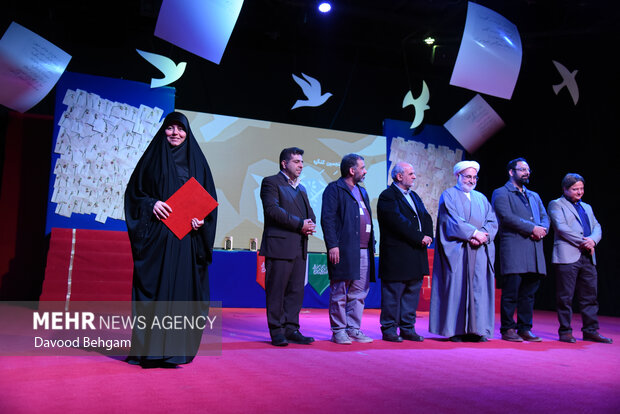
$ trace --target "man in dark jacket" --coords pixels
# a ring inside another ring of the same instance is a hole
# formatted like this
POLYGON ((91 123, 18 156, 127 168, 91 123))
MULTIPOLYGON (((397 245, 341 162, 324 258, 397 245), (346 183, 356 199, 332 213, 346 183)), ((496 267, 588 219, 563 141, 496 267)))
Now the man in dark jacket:
POLYGON ((502 276, 501 287, 501 324, 500 331, 504 340, 516 342, 529 341, 538 343, 542 340, 531 333, 535 295, 540 282, 540 278, 546 274, 546 268, 542 240, 548 233, 550 221, 539 195, 524 186, 528 184, 531 171, 525 159, 518 158, 509 162, 507 166, 509 177, 508 183, 493 192, 492 201, 499 223, 500 272, 502 276), (517 323, 514 320, 515 309, 517 313, 517 323))
POLYGON ((427 247, 432 243, 433 227, 432 219, 418 194, 411 189, 416 177, 412 164, 400 162, 394 166, 391 173, 393 184, 381 193, 377 206, 377 213, 380 229, 380 243, 379 276, 382 280, 381 291, 381 311, 380 322, 384 340, 394 342, 402 342, 403 339, 420 342, 425 339, 416 333, 415 328, 416 314, 423 277, 429 274, 427 247), (400 327, 400 335, 396 331, 400 327))
POLYGON ((305 188, 298 182, 303 166, 303 149, 293 147, 282 150, 280 157, 280 172, 275 175, 263 178, 260 195, 262 201, 264 214, 264 228, 260 250, 260 254, 265 257, 266 276, 265 281, 267 319, 273 346, 287 346, 288 342, 307 344, 314 342, 314 338, 303 336, 299 330, 299 315, 303 302, 308 236, 314 233, 316 219, 309 202, 305 188))
POLYGON ((324 191, 322 201, 321 223, 328 255, 328 270, 330 281, 330 302, 329 311, 333 342, 340 344, 351 344, 353 340, 364 343, 372 342, 371 338, 363 334, 360 329, 365 299, 369 291, 369 282, 374 279, 374 238, 369 200, 366 190, 358 184, 364 179, 366 172, 364 158, 356 154, 348 154, 343 157, 340 167, 341 178, 329 184, 324 191))

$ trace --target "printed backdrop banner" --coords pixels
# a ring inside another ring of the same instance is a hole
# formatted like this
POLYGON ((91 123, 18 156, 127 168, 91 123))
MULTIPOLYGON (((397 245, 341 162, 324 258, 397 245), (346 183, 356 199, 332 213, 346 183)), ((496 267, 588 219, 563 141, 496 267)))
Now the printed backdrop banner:
POLYGON ((387 144, 387 175, 388 185, 392 184, 391 171, 396 163, 402 161, 412 164, 417 175, 412 189, 420 196, 426 208, 433 219, 433 223, 437 223, 437 213, 440 195, 444 190, 455 185, 455 179, 453 175, 453 166, 464 158, 464 149, 443 126, 430 125, 426 124, 421 128, 410 130, 410 122, 384 119, 384 131, 387 144))
POLYGON ((56 97, 53 148, 46 225, 46 234, 50 233, 52 227, 101 230, 125 230, 123 202, 125 187, 137 162, 160 126, 163 116, 174 110, 174 88, 166 87, 151 89, 149 84, 75 73, 65 72, 56 86, 56 97))
MULTIPOLYGON (((304 150, 304 166, 300 179, 307 192, 309 202, 316 216, 316 223, 320 223, 323 191, 329 183, 340 177, 340 162, 343 155, 350 153, 361 154, 365 159, 367 174, 363 185, 369 193, 371 208, 375 211, 379 193, 385 189, 386 181, 385 153, 386 143, 385 137, 381 136, 288 124, 198 112, 176 108, 187 116, 194 134, 210 165, 216 187, 219 206, 217 230, 214 247, 224 248, 227 237, 234 237, 236 247, 249 246, 249 241, 256 238, 260 240, 264 225, 264 215, 260 192, 263 178, 279 172, 278 155, 283 148, 297 146, 304 150), (229 173, 232 156, 239 171, 234 174, 229 173)), ((308 252, 326 252, 321 226, 316 226, 316 233, 309 237, 308 252)), ((378 222, 374 220, 376 234, 378 234, 378 222)))

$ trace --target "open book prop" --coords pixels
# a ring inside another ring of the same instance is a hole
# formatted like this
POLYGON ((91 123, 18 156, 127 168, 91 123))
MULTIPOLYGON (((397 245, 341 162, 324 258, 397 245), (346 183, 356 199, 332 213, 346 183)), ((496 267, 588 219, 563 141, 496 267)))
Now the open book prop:
POLYGON ((217 207, 218 203, 202 186, 195 178, 191 177, 186 183, 169 198, 166 202, 172 210, 172 212, 167 219, 161 220, 180 240, 192 230, 191 222, 192 218, 203 219, 217 207))

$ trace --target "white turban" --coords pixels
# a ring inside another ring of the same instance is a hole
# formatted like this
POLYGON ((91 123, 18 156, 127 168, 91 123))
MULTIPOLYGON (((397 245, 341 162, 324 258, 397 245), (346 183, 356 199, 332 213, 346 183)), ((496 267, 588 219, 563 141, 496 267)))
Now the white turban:
POLYGON ((474 168, 478 173, 480 170, 480 165, 479 163, 475 161, 466 160, 464 161, 458 162, 458 163, 454 165, 453 172, 455 176, 462 171, 468 168, 474 168))

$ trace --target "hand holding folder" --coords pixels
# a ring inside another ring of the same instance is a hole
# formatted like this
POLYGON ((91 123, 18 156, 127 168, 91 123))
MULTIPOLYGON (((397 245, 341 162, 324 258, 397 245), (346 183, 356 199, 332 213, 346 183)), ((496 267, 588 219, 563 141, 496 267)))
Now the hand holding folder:
POLYGON ((195 178, 191 177, 186 183, 169 198, 166 202, 172 211, 167 218, 162 221, 180 240, 192 230, 192 226, 191 222, 193 218, 203 219, 217 207, 218 203, 202 186, 195 178))

